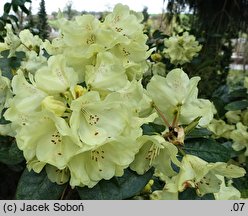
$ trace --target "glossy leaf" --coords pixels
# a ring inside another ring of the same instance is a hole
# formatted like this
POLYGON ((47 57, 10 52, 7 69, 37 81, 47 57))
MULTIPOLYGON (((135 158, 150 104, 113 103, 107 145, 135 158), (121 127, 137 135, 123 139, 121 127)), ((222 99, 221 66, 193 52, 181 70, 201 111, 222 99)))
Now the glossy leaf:
POLYGON ((179 194, 179 200, 215 200, 214 195, 212 194, 206 194, 203 196, 202 197, 198 196, 195 190, 196 189, 190 188, 189 188, 184 191, 180 193, 179 194))
POLYGON ((8 14, 10 11, 11 7, 11 3, 5 3, 4 6, 4 13, 8 14))
POLYGON ((40 173, 38 174, 32 171, 29 172, 27 169, 25 169, 19 181, 17 188, 16 195, 16 199, 23 200, 52 200, 59 199, 61 196, 66 186, 67 185, 59 185, 55 183, 53 183, 49 180, 45 171, 44 170, 40 173))
POLYGON ((78 187, 77 189, 81 199, 90 200, 120 200, 127 199, 135 195, 141 191, 149 181, 152 177, 153 173, 153 170, 151 169, 143 175, 139 175, 135 172, 130 170, 131 169, 126 169, 124 175, 121 177, 114 177, 110 180, 101 180, 95 187, 91 188, 86 187, 80 188, 78 187))
POLYGON ((15 57, 7 58, 9 51, 3 51, 2 53, 1 51, 2 58, 0 58, 0 70, 2 70, 2 74, 10 79, 12 79, 13 75, 13 71, 17 70, 19 67, 21 63, 21 61, 25 56, 26 55, 22 52, 17 52, 15 57))
POLYGON ((29 15, 30 13, 30 12, 24 5, 20 5, 21 10, 26 14, 29 15))
POLYGON ((212 135, 212 132, 205 128, 196 128, 193 130, 188 134, 187 134, 186 138, 188 139, 189 138, 195 138, 206 137, 212 135))
POLYGON ((242 88, 242 89, 235 90, 229 93, 228 96, 229 100, 232 101, 239 99, 242 99, 247 98, 247 90, 246 88, 242 88))
POLYGON ((151 135, 160 133, 164 131, 165 130, 165 126, 164 125, 160 125, 153 123, 150 123, 142 125, 143 133, 145 135, 151 135))
POLYGON ((14 15, 9 15, 9 19, 10 18, 15 22, 17 23, 18 22, 18 18, 14 15))
POLYGON ((246 100, 241 100, 243 101, 238 101, 232 102, 226 105, 225 108, 227 110, 231 111, 240 110, 244 109, 248 107, 248 101, 246 100))
POLYGON ((187 154, 191 154, 199 157, 208 162, 227 162, 231 157, 231 152, 224 146, 212 139, 202 138, 198 138, 194 139, 187 139, 185 143, 183 149, 187 154))
POLYGON ((24 157, 23 156, 22 151, 19 150, 14 139, 10 137, 8 137, 0 136, 0 162, 1 162, 8 165, 15 165, 24 161, 24 157))
MULTIPOLYGON (((248 199, 248 178, 247 174, 244 177, 238 178, 233 179, 233 186, 238 189, 241 193, 241 197, 245 199, 248 199)), ((245 168, 246 172, 248 172, 248 158, 247 156, 244 165, 243 163, 243 168, 245 168)))

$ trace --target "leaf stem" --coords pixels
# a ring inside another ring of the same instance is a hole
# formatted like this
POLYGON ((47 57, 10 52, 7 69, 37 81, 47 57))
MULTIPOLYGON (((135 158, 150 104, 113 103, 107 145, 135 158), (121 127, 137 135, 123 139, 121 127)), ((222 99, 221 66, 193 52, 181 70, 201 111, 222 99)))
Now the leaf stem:
POLYGON ((184 156, 186 156, 186 154, 184 150, 179 147, 178 148, 179 152, 184 156))

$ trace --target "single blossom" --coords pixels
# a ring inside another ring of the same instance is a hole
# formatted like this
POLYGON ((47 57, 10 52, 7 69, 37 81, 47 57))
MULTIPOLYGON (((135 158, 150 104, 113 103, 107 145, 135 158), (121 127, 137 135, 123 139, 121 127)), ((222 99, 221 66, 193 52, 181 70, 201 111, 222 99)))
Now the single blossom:
POLYGON ((212 104, 209 100, 201 99, 197 99, 198 92, 197 85, 201 77, 194 77, 190 79, 184 71, 180 69, 174 69, 168 73, 166 77, 162 77, 158 75, 154 75, 150 81, 147 86, 147 91, 149 95, 152 99, 155 105, 161 112, 165 117, 170 125, 177 114, 179 116, 178 121, 179 124, 188 124, 194 120, 195 118, 200 117, 199 125, 203 126, 208 124, 213 118, 214 108, 212 104))

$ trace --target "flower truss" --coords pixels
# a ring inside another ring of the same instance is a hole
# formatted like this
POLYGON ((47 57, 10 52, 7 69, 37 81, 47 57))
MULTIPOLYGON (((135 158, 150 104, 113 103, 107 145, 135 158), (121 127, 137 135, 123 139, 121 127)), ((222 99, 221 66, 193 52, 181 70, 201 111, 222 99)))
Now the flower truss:
POLYGON ((182 36, 172 36, 169 38, 164 40, 165 49, 163 51, 166 57, 169 57, 171 63, 177 65, 177 64, 181 65, 191 61, 193 57, 198 55, 197 53, 201 50, 202 46, 196 41, 194 36, 189 34, 188 32, 184 32, 182 36))
POLYGON ((13 34, 11 26, 7 25, 7 36, 1 46, 1 50, 10 49, 10 56, 14 55, 16 51, 24 51, 26 56, 11 83, 13 97, 5 102, 9 94, 9 80, 1 76, 1 94, 1 110, 6 106, 4 117, 11 122, 11 127, 14 132, 18 147, 22 150, 29 169, 39 172, 45 167, 50 179, 60 184, 70 181, 71 186, 87 186, 92 187, 101 180, 123 175, 124 169, 128 167, 133 160, 141 145, 139 139, 142 135, 141 125, 147 122, 153 121, 156 115, 149 112, 151 102, 141 84, 140 79, 146 66, 146 59, 149 54, 146 43, 147 37, 143 32, 143 27, 140 23, 142 19, 141 15, 133 12, 126 6, 118 4, 112 13, 107 16, 103 23, 91 15, 78 16, 72 22, 62 18, 53 23, 61 31, 61 35, 50 43, 49 41, 42 42, 37 36, 33 36, 28 30, 21 31, 19 37, 13 34), (44 49, 50 55, 48 59, 44 57, 44 49))
MULTIPOLYGON (((213 119, 209 125, 206 127, 213 132, 213 137, 218 138, 222 137, 227 139, 231 139, 233 141, 232 148, 236 151, 242 151, 244 150, 243 154, 244 158, 248 156, 248 109, 246 108, 245 108, 241 110, 235 110, 229 111, 225 113, 225 117, 228 123, 224 122, 226 121, 213 119)), ((244 83, 244 87, 247 88, 248 87, 247 82, 247 77, 245 77, 244 83)))

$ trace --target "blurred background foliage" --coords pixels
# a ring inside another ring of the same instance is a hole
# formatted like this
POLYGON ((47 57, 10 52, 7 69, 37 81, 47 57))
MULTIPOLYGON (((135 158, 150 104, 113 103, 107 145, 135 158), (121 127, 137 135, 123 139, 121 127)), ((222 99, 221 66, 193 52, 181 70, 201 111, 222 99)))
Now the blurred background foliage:
MULTIPOLYGON (((148 45, 151 47, 158 47, 158 50, 163 51, 163 39, 176 33, 181 34, 186 31, 195 36, 202 46, 203 46, 198 57, 194 58, 192 62, 183 65, 183 68, 191 77, 197 75, 201 77, 201 81, 199 87, 200 96, 206 98, 211 98, 214 89, 215 89, 222 85, 227 84, 228 77, 228 73, 230 70, 230 66, 233 60, 232 57, 238 39, 242 39, 242 50, 242 56, 239 60, 237 57, 238 64, 243 64, 243 71, 245 71, 245 66, 248 60, 248 47, 247 43, 248 21, 248 0, 221 0, 217 1, 211 0, 168 0, 167 12, 159 16, 161 20, 157 30, 151 32, 151 28, 147 28, 147 32, 150 38, 148 45)), ((163 59, 163 62, 171 69, 171 65, 168 65, 168 60, 163 59)), ((142 14, 145 14, 145 9, 142 14)))
MULTIPOLYGON (((243 34, 248 32, 248 1, 244 0, 220 0, 216 1, 212 0, 169 0, 167 7, 169 14, 168 19, 171 21, 174 17, 179 25, 184 26, 186 21, 179 16, 186 11, 190 11, 191 15, 187 20, 190 33, 194 35, 203 46, 199 56, 192 63, 185 66, 186 70, 190 76, 199 75, 202 80, 200 83, 200 95, 210 98, 212 94, 212 90, 217 88, 221 85, 226 84, 229 68, 230 70, 231 58, 233 52, 234 44, 232 43, 232 39, 238 38, 243 34)), ((247 56, 243 56, 245 62, 247 60, 247 56)))

